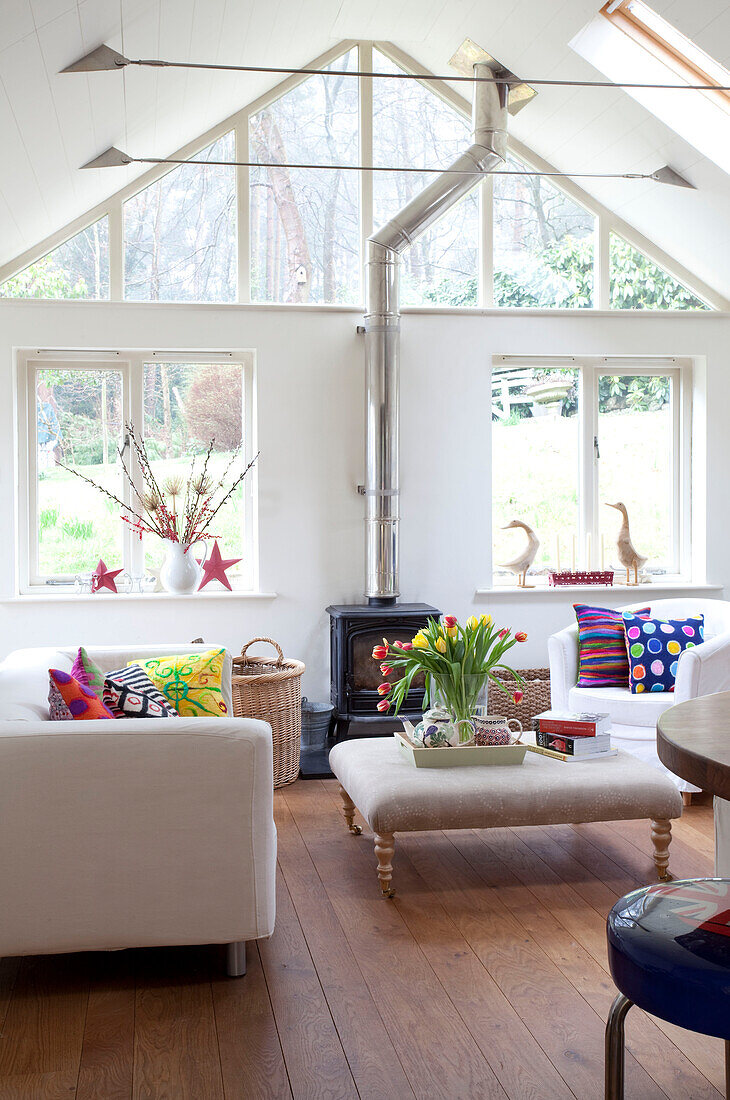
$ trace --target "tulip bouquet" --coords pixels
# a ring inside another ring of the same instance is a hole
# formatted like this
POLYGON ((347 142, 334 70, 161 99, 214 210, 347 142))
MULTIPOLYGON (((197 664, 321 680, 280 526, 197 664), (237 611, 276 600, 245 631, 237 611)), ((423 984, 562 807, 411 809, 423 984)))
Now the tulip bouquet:
POLYGON ((376 708, 384 714, 392 707, 397 715, 409 691, 414 677, 421 673, 425 676, 426 692, 430 705, 439 704, 447 708, 456 722, 472 718, 489 682, 519 703, 524 695, 520 688, 524 681, 516 671, 504 663, 504 656, 514 645, 528 640, 524 632, 512 633, 508 628, 497 628, 490 615, 472 616, 461 626, 455 616, 447 615, 440 622, 429 618, 427 626, 418 632, 410 642, 385 642, 373 648, 372 657, 379 662, 384 680, 377 689, 382 698, 376 708), (507 687, 494 674, 494 670, 506 671, 513 676, 518 686, 516 690, 507 687), (397 669, 403 670, 401 678, 392 683, 387 678, 397 669))

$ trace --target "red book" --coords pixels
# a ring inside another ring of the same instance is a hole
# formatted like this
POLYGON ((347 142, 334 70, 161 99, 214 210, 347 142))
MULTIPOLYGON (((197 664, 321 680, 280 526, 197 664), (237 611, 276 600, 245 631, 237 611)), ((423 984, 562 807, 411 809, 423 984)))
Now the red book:
POLYGON ((565 735, 575 737, 593 737, 610 730, 610 716, 605 713, 577 713, 550 710, 537 715, 533 720, 534 728, 544 733, 565 735))

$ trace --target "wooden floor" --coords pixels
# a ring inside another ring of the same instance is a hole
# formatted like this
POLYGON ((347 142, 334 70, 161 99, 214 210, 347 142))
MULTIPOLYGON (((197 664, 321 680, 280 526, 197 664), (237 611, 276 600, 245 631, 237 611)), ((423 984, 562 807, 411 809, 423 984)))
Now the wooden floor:
MULTIPOLYGON (((604 1020, 615 991, 606 968, 604 917, 617 896, 653 877, 647 822, 425 834, 397 838, 394 901, 379 898, 371 836, 352 837, 344 826, 334 782, 300 782, 276 794, 280 873, 276 932, 271 940, 249 947, 248 976, 237 981, 223 977, 223 950, 209 947, 31 958, 0 962, 0 1099, 105 1100, 256 1100, 260 1098, 509 1098, 513 1100, 602 1097, 604 1020)), ((627 1098, 687 1100, 722 1096, 722 1043, 672 1027, 633 1010, 628 1019, 627 1098)), ((712 874, 712 812, 708 802, 691 808, 676 826, 670 867, 678 877, 712 874)))

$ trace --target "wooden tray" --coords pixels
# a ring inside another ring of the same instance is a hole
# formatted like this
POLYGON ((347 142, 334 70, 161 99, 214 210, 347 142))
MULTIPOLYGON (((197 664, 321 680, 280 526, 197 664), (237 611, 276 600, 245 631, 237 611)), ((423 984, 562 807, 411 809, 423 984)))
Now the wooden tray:
POLYGON ((419 748, 413 746, 396 730, 394 736, 399 748, 412 765, 418 768, 432 768, 462 766, 511 765, 522 765, 527 749, 527 745, 515 744, 499 746, 477 746, 434 748, 419 748))

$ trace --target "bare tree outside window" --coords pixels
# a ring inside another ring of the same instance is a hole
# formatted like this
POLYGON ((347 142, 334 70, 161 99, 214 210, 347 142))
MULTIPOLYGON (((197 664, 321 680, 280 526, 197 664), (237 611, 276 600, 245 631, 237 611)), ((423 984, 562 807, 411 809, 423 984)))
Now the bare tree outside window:
MULTIPOLYGON (((594 249, 596 218, 543 176, 494 175, 494 305, 499 306, 517 306, 551 308, 591 307, 594 303, 594 249)), ((512 171, 524 170, 524 165, 514 157, 509 157, 507 167, 512 171)))
MULTIPOLYGON (((233 302, 237 295, 236 168, 221 166, 180 165, 124 203, 124 238, 125 252, 124 293, 127 300, 154 301, 233 302)), ((235 161, 235 139, 231 131, 195 156, 195 160, 235 161)))
MULTIPOLYGON (((357 303, 360 299, 360 189, 358 172, 290 169, 283 165, 294 163, 357 165, 359 153, 358 77, 311 77, 250 118, 250 159, 279 164, 283 166, 250 170, 251 300, 299 303, 357 303)), ((332 63, 331 68, 357 70, 357 48, 332 63)))

